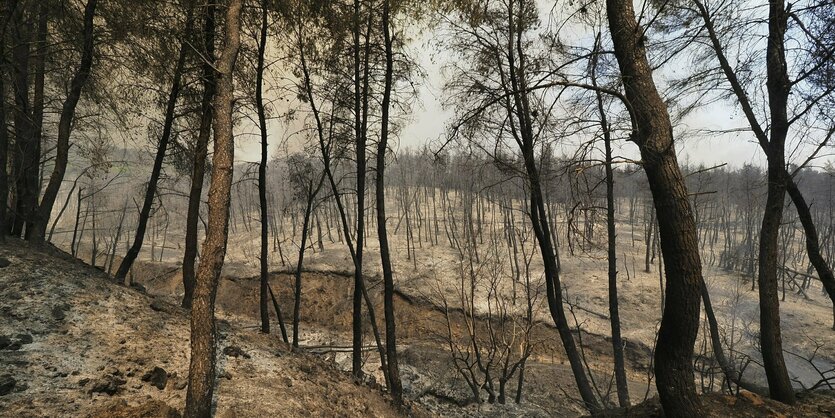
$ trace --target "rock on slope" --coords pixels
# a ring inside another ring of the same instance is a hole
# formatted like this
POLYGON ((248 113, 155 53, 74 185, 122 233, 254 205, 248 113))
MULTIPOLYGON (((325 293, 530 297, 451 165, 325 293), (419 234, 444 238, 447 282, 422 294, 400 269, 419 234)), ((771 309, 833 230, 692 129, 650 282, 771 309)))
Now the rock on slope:
MULTIPOLYGON (((189 326, 187 312, 177 307, 151 298, 141 292, 110 283, 107 275, 56 250, 37 251, 20 241, 12 240, 0 246, 0 257, 10 262, 0 269, 0 415, 20 417, 51 416, 177 416, 184 403, 189 344, 189 326)), ((397 412, 379 391, 352 382, 348 375, 310 355, 290 353, 273 335, 260 335, 254 330, 236 330, 219 320, 218 379, 215 394, 217 417, 301 416, 398 416, 397 412)))

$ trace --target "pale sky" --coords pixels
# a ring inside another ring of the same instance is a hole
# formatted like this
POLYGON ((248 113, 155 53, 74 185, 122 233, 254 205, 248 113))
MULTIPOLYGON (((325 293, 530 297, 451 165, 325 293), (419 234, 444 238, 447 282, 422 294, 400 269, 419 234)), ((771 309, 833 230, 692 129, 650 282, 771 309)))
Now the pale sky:
MULTIPOLYGON (((745 131, 723 134, 699 131, 718 131, 749 126, 735 102, 726 101, 707 105, 687 117, 677 129, 677 133, 688 131, 683 135, 676 135, 676 145, 680 162, 710 166, 726 163, 731 167, 739 167, 748 162, 763 166, 766 160, 751 132, 745 131)), ((400 134, 395 148, 418 148, 426 144, 437 144, 444 133, 452 113, 443 109, 444 60, 454 59, 451 54, 438 49, 437 44, 426 42, 435 35, 431 31, 419 37, 409 48, 411 55, 417 58, 427 77, 414 81, 418 88, 418 100, 414 103, 409 120, 400 134)), ((261 158, 256 127, 243 125, 239 130, 245 136, 239 136, 237 160, 246 161, 257 161, 261 158)), ((797 143, 791 143, 786 146, 789 161, 798 163, 804 161, 814 147, 808 145, 801 148, 802 152, 792 154, 792 147, 796 147, 797 143)), ((288 128, 276 121, 271 121, 270 138, 273 145, 288 135, 288 128)), ((638 157, 637 146, 620 140, 614 151, 623 156, 634 159, 638 157)), ((657 72, 654 77, 663 95, 664 75, 657 72)), ((833 159, 830 155, 816 160, 817 166, 833 159)), ((277 148, 271 145, 270 154, 277 154, 277 148)), ((676 72, 679 68, 671 68, 670 72, 676 72)), ((825 150, 820 154, 829 154, 830 150, 825 150)), ((580 33, 572 36, 583 37, 580 33)))

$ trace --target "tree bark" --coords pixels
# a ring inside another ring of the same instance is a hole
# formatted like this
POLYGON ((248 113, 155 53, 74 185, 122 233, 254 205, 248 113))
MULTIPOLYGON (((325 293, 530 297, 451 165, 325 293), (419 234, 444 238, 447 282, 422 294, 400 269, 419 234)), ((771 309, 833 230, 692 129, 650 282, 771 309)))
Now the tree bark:
POLYGON ((388 374, 389 392, 397 403, 402 402, 402 384, 400 379, 397 353, 394 296, 394 287, 392 266, 387 233, 385 195, 385 158, 388 146, 389 126, 389 117, 393 78, 393 54, 392 47, 393 41, 390 32, 390 17, 391 9, 390 0, 384 0, 382 21, 385 49, 385 84, 382 102, 381 129, 376 158, 376 175, 375 182, 377 218, 377 228, 384 284, 384 297, 385 339, 387 363, 388 369, 384 371, 388 374))
MULTIPOLYGON (((816 230, 805 200, 785 169, 785 142, 790 125, 787 113, 788 100, 791 88, 785 54, 785 37, 788 15, 785 4, 781 1, 769 2, 768 37, 766 56, 766 68, 770 129, 767 134, 757 119, 750 101, 726 57, 707 9, 703 3, 697 0, 695 3, 703 20, 720 65, 768 161, 768 191, 760 236, 758 283, 760 296, 761 342, 764 364, 772 398, 792 405, 795 401, 795 396, 783 357, 780 327, 777 264, 779 230, 783 212, 783 202, 787 189, 797 210, 806 234, 806 246, 810 260, 817 271, 830 297, 835 305, 835 281, 830 269, 821 255, 816 230)), ((832 313, 835 319, 835 306, 832 313)))
POLYGON ((173 79, 167 102, 162 133, 159 140, 153 166, 146 190, 142 207, 139 214, 135 236, 132 245, 123 259, 114 278, 119 282, 123 282, 142 248, 148 221, 156 193, 158 183, 171 135, 175 117, 176 103, 180 94, 182 76, 189 47, 185 38, 192 32, 194 4, 195 0, 191 0, 188 6, 185 29, 181 35, 181 45, 174 72, 173 79))
POLYGON ((268 211, 266 195, 266 176, 268 152, 268 139, 265 109, 263 99, 263 82, 264 64, 268 27, 268 17, 267 0, 261 0, 261 21, 260 38, 258 44, 258 55, 256 73, 256 103, 261 141, 261 159, 258 170, 258 184, 261 228, 260 229, 260 301, 261 333, 270 333, 270 324, 268 306, 268 282, 269 278, 268 269, 268 211))
POLYGON ((233 73, 241 43, 240 37, 242 0, 230 0, 226 14, 225 35, 225 46, 215 66, 218 72, 217 83, 217 93, 214 99, 214 131, 215 149, 213 157, 213 170, 209 192, 209 208, 207 234, 203 244, 201 261, 197 273, 191 320, 191 352, 189 370, 189 377, 184 414, 184 418, 207 418, 211 416, 215 371, 215 347, 216 333, 214 309, 218 283, 226 251, 228 233, 231 191, 234 163, 233 110, 234 94, 233 73))
POLYGON ((47 225, 56 199, 65 175, 69 156, 69 141, 76 107, 80 99, 82 90, 91 73, 94 48, 94 18, 97 0, 88 0, 85 7, 82 40, 83 45, 80 65, 73 77, 67 97, 63 104, 59 121, 55 162, 51 175, 42 198, 29 240, 34 243, 39 244, 44 242, 47 225))
POLYGON ((194 154, 186 224, 185 245, 183 260, 183 276, 184 294, 182 306, 187 309, 191 308, 195 283, 195 269, 194 265, 197 254, 198 238, 198 223, 200 216, 200 209, 206 165, 206 161, 213 117, 212 102, 215 92, 215 74, 211 62, 214 58, 215 22, 215 12, 216 6, 214 2, 208 2, 204 19, 204 47, 205 59, 202 65, 202 75, 203 91, 201 107, 201 119, 194 154))
MULTIPOLYGON (((619 406, 626 407, 630 405, 628 389, 628 382, 626 376, 624 354, 619 315, 617 280, 617 270, 615 214, 613 161, 610 132, 601 92, 595 91, 597 105, 604 142, 605 156, 605 174, 607 209, 608 294, 615 377, 619 406)), ((597 84, 596 78, 597 55, 594 56, 592 66, 592 83, 596 88, 597 84)))
POLYGON ((354 0, 353 56, 354 72, 354 123, 356 155, 356 206, 357 210, 354 265, 354 283, 352 313, 352 376, 359 378, 362 374, 362 342, 363 338, 362 313, 362 291, 363 283, 362 268, 364 241, 364 229, 366 162, 366 146, 362 123, 361 102, 362 91, 360 85, 362 75, 360 69, 360 0, 354 0))
POLYGON ((799 218, 804 229, 806 239, 805 242, 809 260, 814 267, 830 299, 833 303, 833 324, 832 329, 835 330, 835 277, 832 270, 822 254, 820 247, 820 240, 809 206, 797 186, 793 178, 787 177, 787 190, 796 208, 799 218))
POLYGON ((292 346, 298 348, 300 335, 299 328, 301 300, 302 278, 302 273, 304 257, 309 233, 311 212, 312 212, 315 198, 324 183, 325 175, 323 172, 315 189, 308 192, 302 229, 297 264, 294 276, 294 294, 293 325, 293 337, 292 346))
POLYGON ((12 52, 11 57, 12 88, 14 95, 14 136, 13 159, 12 163, 14 188, 13 213, 13 220, 11 224, 11 235, 21 237, 25 229, 25 225, 31 221, 32 199, 37 199, 37 192, 31 189, 30 182, 33 160, 36 167, 38 158, 33 155, 35 151, 34 124, 29 90, 30 84, 30 76, 31 42, 34 29, 32 19, 26 11, 26 6, 18 7, 12 18, 11 31, 12 52))
POLYGON ((789 127, 787 109, 790 84, 788 77, 784 41, 788 15, 782 0, 769 3, 769 31, 766 57, 767 67, 767 83, 771 126, 768 143, 765 149, 768 163, 768 182, 767 195, 760 235, 758 282, 760 301, 760 331, 762 355, 771 397, 783 403, 791 404, 795 403, 795 394, 786 368, 783 354, 779 312, 778 273, 779 231, 782 220, 786 189, 787 174, 785 168, 785 141, 789 127))
MULTIPOLYGON (((8 177, 7 173, 8 159, 8 131, 6 127, 6 109, 5 66, 0 62, 0 242, 4 242, 8 231, 7 217, 8 187, 8 177)), ((7 22, 11 15, 16 4, 8 4, 5 1, 0 7, 0 13, 2 13, 2 21, 7 22)), ((0 39, 0 56, 5 56, 5 43, 0 39)))
POLYGON ((637 24, 632 2, 607 0, 607 14, 616 57, 619 65, 626 95, 631 104, 635 123, 632 139, 639 147, 655 205, 667 283, 665 308, 663 313, 655 356, 655 371, 657 379, 657 388, 665 414, 671 417, 701 416, 701 403, 696 394, 692 362, 693 350, 699 327, 700 300, 703 280, 695 224, 683 176, 677 162, 670 119, 665 103, 657 91, 646 54, 643 29, 637 24))
POLYGON ((511 122, 511 131, 521 151, 530 193, 530 221, 539 246, 544 268, 546 288, 546 297, 550 313, 557 329, 579 391, 587 409, 594 413, 602 408, 589 379, 566 316, 563 305, 557 253, 551 240, 551 230, 544 202, 540 173, 535 155, 535 141, 531 116, 531 111, 527 95, 527 80, 525 72, 525 56, 523 52, 521 37, 523 27, 514 21, 514 2, 509 2, 508 7, 508 29, 507 59, 509 86, 505 82, 505 88, 509 87, 511 97, 505 105, 511 122), (517 124, 512 123, 515 117, 517 124), (512 97, 513 103, 509 102, 512 97))
POLYGON ((44 113, 44 97, 45 69, 47 50, 48 20, 48 5, 40 4, 38 8, 38 20, 36 37, 35 41, 36 49, 34 56, 34 90, 31 126, 32 126, 31 148, 25 158, 24 182, 27 192, 27 198, 25 202, 25 209, 21 212, 25 215, 26 223, 25 236, 28 240, 33 234, 38 212, 38 200, 40 196, 40 167, 44 113))

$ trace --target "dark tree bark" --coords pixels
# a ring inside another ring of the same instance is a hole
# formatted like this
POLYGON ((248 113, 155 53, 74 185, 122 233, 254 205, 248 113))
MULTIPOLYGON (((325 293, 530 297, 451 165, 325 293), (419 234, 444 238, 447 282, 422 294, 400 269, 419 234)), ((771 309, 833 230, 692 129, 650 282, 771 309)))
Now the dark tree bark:
MULTIPOLYGON (((624 354, 619 315, 617 279, 618 273, 617 269, 615 215, 614 186, 613 160, 611 143, 612 141, 601 91, 595 91, 598 110, 604 143, 605 155, 605 174, 607 209, 608 296, 615 376, 619 406, 624 407, 629 406, 628 382, 626 376, 624 354)), ((597 87, 596 75, 597 61, 597 54, 593 59, 591 70, 593 87, 597 87)))
MULTIPOLYGON (((696 0, 695 3, 703 20, 720 65, 761 147, 766 155, 768 184, 760 237, 758 278, 760 303, 760 333, 763 361, 769 385, 770 395, 773 399, 790 404, 795 403, 795 396, 784 360, 780 327, 778 283, 778 272, 779 230, 782 219, 785 196, 790 178, 785 167, 785 142, 790 125, 787 112, 788 100, 791 88, 786 61, 784 44, 788 14, 782 1, 769 2, 768 35, 766 58, 766 69, 770 128, 767 134, 756 117, 751 103, 725 55, 708 11, 702 2, 696 0)), ((816 235, 813 223, 804 222, 810 259, 815 258, 819 266, 822 258, 809 243, 816 235)), ((800 215, 806 203, 796 187, 792 197, 800 215)), ((831 277, 831 273, 827 276, 825 267, 822 279, 826 276, 831 277)))
POLYGON ((260 230, 260 301, 261 333, 270 333, 270 325, 268 305, 268 289, 269 285, 268 260, 268 211, 266 193, 266 176, 268 152, 268 138, 266 120, 266 114, 263 99, 263 82, 264 64, 268 27, 268 17, 267 0, 261 0, 261 23, 260 36, 258 44, 258 55, 256 73, 256 103, 261 141, 261 159, 258 171, 258 183, 261 229, 260 230))
POLYGON ((25 205, 21 210, 26 220, 25 238, 29 239, 33 234, 38 212, 38 201, 40 194, 40 166, 43 130, 45 97, 44 99, 45 69, 47 50, 48 20, 48 4, 39 4, 38 9, 38 15, 37 32, 35 41, 36 51, 34 55, 34 88, 32 118, 31 122, 32 126, 31 148, 25 157, 24 183, 27 191, 25 205))
POLYGON ((183 308, 190 309, 192 302, 195 283, 195 269, 194 265, 197 254, 198 238, 198 224, 200 216, 200 209, 206 165, 206 161, 213 117, 212 102, 215 92, 215 74, 211 64, 214 59, 215 23, 215 12, 216 6, 214 2, 208 2, 205 13, 203 30, 205 59, 202 65, 202 78, 203 90, 201 108, 201 119, 194 154, 186 224, 185 245, 183 260, 183 275, 184 295, 182 303, 183 308))
POLYGON ((88 0, 85 7, 82 39, 83 44, 80 64, 72 79, 67 97, 63 104, 58 127, 57 143, 55 163, 39 207, 29 240, 37 244, 43 243, 49 219, 66 171, 69 153, 69 141, 76 107, 81 96, 82 90, 90 75, 92 67, 94 47, 94 18, 97 0, 88 0))
POLYGON ((173 79, 167 102, 162 133, 159 140, 153 166, 146 190, 142 207, 139 214, 134 240, 118 269, 114 279, 123 283, 142 247, 148 221, 152 208, 162 170, 162 166, 166 155, 175 117, 176 104, 180 93, 182 76, 186 57, 190 48, 185 38, 192 32, 193 24, 194 0, 192 0, 188 6, 185 29, 181 34, 181 42, 180 49, 174 72, 173 79))
POLYGON ((772 1, 769 5, 769 25, 768 48, 766 56, 767 66, 767 86, 771 121, 770 138, 765 150, 768 164, 768 185, 760 238, 758 279, 760 303, 760 344, 771 397, 776 400, 789 404, 795 403, 795 394, 787 371, 783 354, 779 310, 778 278, 779 232, 783 216, 787 176, 785 168, 785 141, 789 127, 787 109, 790 85, 787 73, 784 44, 784 37, 788 17, 783 1, 772 1))
MULTIPOLYGON (((0 62, 0 242, 4 242, 8 231, 7 217, 8 187, 8 177, 7 173, 8 159, 8 132, 6 122, 6 94, 5 81, 6 73, 4 63, 0 62)), ((3 31, 5 27, 16 4, 13 2, 4 2, 0 7, 0 14, 4 23, 3 31)), ((5 41, 0 38, 0 56, 5 56, 5 41)))
POLYGON ((820 247, 820 239, 809 207, 804 197, 798 188, 793 178, 789 177, 787 180, 787 190, 796 208, 799 218, 804 229, 806 239, 805 242, 809 260, 814 267, 830 299, 833 303, 833 322, 832 329, 835 330, 835 277, 832 270, 826 260, 823 256, 820 247))
MULTIPOLYGON (((514 2, 509 2, 508 7, 508 27, 507 62, 508 74, 501 74, 509 79, 503 83, 509 97, 505 105, 510 121, 511 132, 521 152, 530 193, 529 217, 540 251, 544 268, 546 288, 546 297, 550 313, 557 329, 579 391, 587 409, 594 413, 602 408, 589 379, 566 316, 563 305, 557 253, 551 238, 551 228, 544 200, 541 176, 535 153, 536 142, 527 90, 527 77, 525 73, 525 57, 522 45, 522 33, 524 29, 514 19, 514 2)), ((523 6, 519 1, 520 15, 523 6)))
POLYGON ((240 36, 242 0, 230 0, 226 15, 224 48, 215 65, 218 72, 217 81, 217 93, 214 98, 214 141, 213 170, 209 191, 209 208, 207 234, 203 244, 201 261, 197 273, 191 320, 191 351, 188 384, 184 418, 207 418, 211 416, 215 371, 215 351, 216 331, 214 311, 218 282, 226 252, 228 233, 231 190, 234 165, 233 110, 234 93, 233 73, 241 43, 240 36))
MULTIPOLYGON (((354 279, 352 325, 352 375, 359 378, 362 374, 362 342, 363 338, 362 297, 362 289, 364 285, 364 279, 362 275, 363 266, 365 203, 366 159, 366 140, 363 128, 362 97, 361 82, 362 74, 360 70, 361 66, 360 51, 360 0, 354 0, 353 56, 354 66, 354 112, 356 159, 356 207, 357 211, 354 264, 354 279)), ((368 83, 367 76, 364 80, 366 87, 368 83)), ((367 39, 366 45, 371 44, 367 39)))
POLYGON ((384 0, 382 22, 385 47, 385 84, 382 102, 381 129, 376 158, 376 175, 375 182, 377 218, 377 227, 384 284, 384 304, 386 356, 388 369, 384 372, 388 374, 389 391, 396 403, 402 402, 402 385, 399 373, 396 339, 396 332, 394 298, 394 285, 391 258, 389 249, 386 222, 385 187, 385 162, 389 132, 389 117, 393 78, 393 64, 392 37, 390 33, 390 17, 391 9, 390 0, 384 0))
POLYGON ((293 337, 292 346, 298 348, 300 335, 299 329, 302 288, 302 273, 304 257, 310 228, 310 219, 316 196, 324 183, 325 173, 322 173, 316 187, 308 190, 302 229, 296 269, 294 275, 294 294, 293 325, 293 337))
POLYGON ((665 103, 657 91, 646 54, 643 29, 637 24, 632 2, 607 0, 607 14, 616 57, 619 65, 626 95, 631 104, 635 123, 632 139, 639 147, 655 205, 667 282, 665 307, 662 318, 655 357, 655 371, 657 379, 657 388, 665 414, 671 417, 692 417, 701 415, 701 403, 696 394, 692 363, 693 349, 699 327, 700 300, 703 280, 695 224, 683 176, 677 162, 670 119, 665 103))
MULTIPOLYGON (((355 267, 362 262, 358 262, 357 251, 351 238, 350 226, 353 222, 349 218, 332 170, 332 160, 330 148, 333 141, 332 135, 326 144, 324 134, 322 120, 313 98, 310 74, 305 58, 301 27, 298 33, 300 46, 299 55, 301 61, 305 92, 310 102, 312 112, 316 121, 319 144, 324 166, 324 170, 330 185, 340 218, 344 238, 355 267)), ((358 377, 361 373, 362 324, 361 305, 364 298, 368 311, 369 318, 380 358, 382 369, 387 371, 385 352, 377 325, 374 307, 366 289, 363 276, 355 272, 353 323, 354 338, 352 348, 352 370, 357 372, 358 377), (359 309, 357 309, 357 297, 359 297, 359 309)), ((359 82, 355 83, 355 98, 365 97, 364 107, 358 105, 358 109, 367 115, 368 66, 364 74, 365 83, 363 94, 359 94, 359 82)), ((362 135, 358 136, 360 142, 364 142, 364 136, 367 120, 363 115, 354 119, 362 135)), ((357 22, 355 29, 359 30, 358 22, 359 16, 359 3, 355 2, 355 15, 357 22)), ((364 54, 367 59, 370 52, 371 42, 366 42, 364 54)), ((355 70, 359 73, 359 55, 355 56, 355 70)), ((358 239, 364 233, 364 227, 356 229, 358 239)), ((363 179, 365 174, 365 162, 363 158, 362 170, 363 179)), ((358 55, 359 40, 357 35, 355 46, 358 55)), ((370 33, 370 19, 367 29, 370 33)), ((364 146, 361 154, 365 155, 364 146)), ((388 380, 388 373, 383 374, 388 380)), ((359 100, 358 104, 362 105, 363 101, 359 100)), ((362 190, 366 189, 363 183, 362 190)), ((370 35, 367 31, 366 38, 370 35)))
POLYGON ((34 132, 35 128, 33 121, 32 106, 29 88, 30 87, 31 43, 34 30, 32 19, 26 11, 26 6, 16 8, 12 18, 11 27, 11 36, 12 48, 11 59, 12 89, 14 97, 14 140, 12 167, 15 194, 12 207, 13 211, 13 220, 11 224, 11 235, 21 237, 27 223, 31 221, 30 217, 32 208, 33 198, 37 200, 37 192, 30 187, 30 179, 32 175, 33 163, 37 169, 38 157, 34 155, 36 149, 34 132))
POLYGON ((739 387, 762 396, 768 396, 768 389, 757 385, 749 381, 743 379, 742 375, 726 357, 719 332, 718 323, 711 302, 708 289, 703 281, 702 292, 702 298, 704 305, 705 312, 708 322, 711 344, 715 358, 721 369, 730 387, 730 383, 736 384, 739 387))

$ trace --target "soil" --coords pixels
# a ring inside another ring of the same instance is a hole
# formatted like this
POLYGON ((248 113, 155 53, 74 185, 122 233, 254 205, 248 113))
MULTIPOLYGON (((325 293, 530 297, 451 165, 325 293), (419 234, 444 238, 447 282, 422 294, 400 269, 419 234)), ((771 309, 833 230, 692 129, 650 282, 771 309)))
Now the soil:
MULTIPOLYGON (((56 250, 38 251, 19 241, 10 239, 8 243, 0 245, 0 254, 10 265, 0 269, 0 334, 15 342, 0 351, 0 370, 14 381, 10 390, 0 397, 0 415, 19 417, 56 417, 60 416, 121 417, 136 416, 159 417, 178 416, 184 402, 189 346, 189 322, 187 312, 177 306, 154 298, 138 290, 114 284, 107 275, 56 250), (163 387, 157 369, 163 369, 167 377, 163 387)), ((219 322, 218 360, 215 417, 307 416, 380 416, 427 415, 419 409, 397 410, 379 389, 355 382, 345 373, 315 355, 292 352, 273 335, 263 335, 254 330, 238 328, 221 318, 219 322), (235 356, 225 355, 228 347, 235 347, 235 356)))

